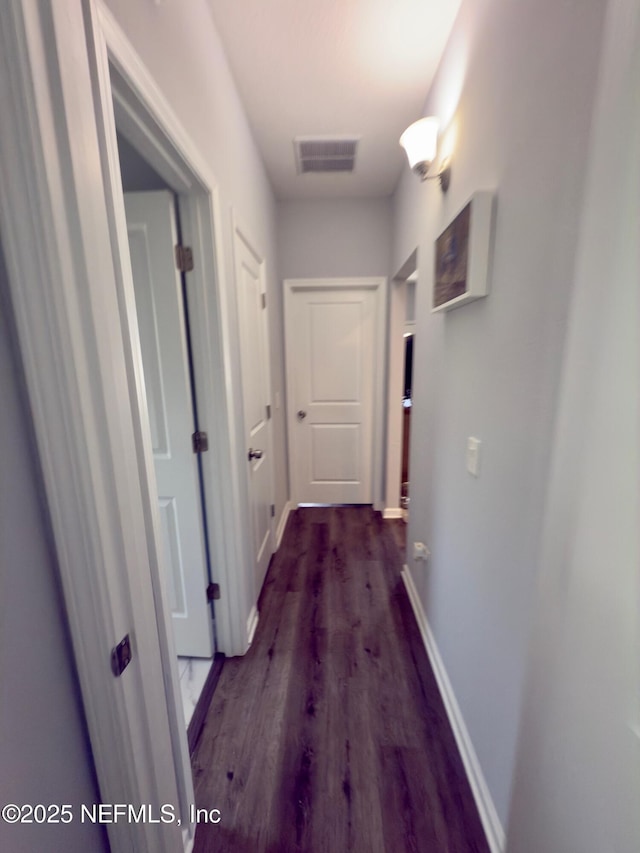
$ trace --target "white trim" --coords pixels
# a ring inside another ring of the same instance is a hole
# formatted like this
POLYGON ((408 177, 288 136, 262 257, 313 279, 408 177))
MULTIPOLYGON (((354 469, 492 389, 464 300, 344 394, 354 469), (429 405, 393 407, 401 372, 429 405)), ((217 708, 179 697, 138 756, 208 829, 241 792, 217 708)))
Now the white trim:
MULTIPOLYGON (((297 290, 316 289, 370 289, 376 293, 375 350, 373 412, 372 471, 372 493, 374 510, 382 512, 384 508, 383 481, 386 457, 383 444, 385 429, 384 409, 386 396, 384 384, 386 340, 387 278, 378 276, 364 277, 309 278, 284 280, 284 303, 285 339, 287 326, 287 308, 292 293, 297 290)), ((290 409, 295 395, 291 386, 292 372, 285 368, 287 383, 287 411, 288 443, 295 432, 295 414, 290 409)), ((296 492, 296 477, 291 477, 292 502, 297 505, 299 501, 296 492)), ((287 449, 289 465, 291 466, 290 444, 287 449)), ((285 364, 288 356, 285 351, 285 364)))
MULTIPOLYGON (((216 605, 218 649, 230 656, 244 653, 246 638, 243 631, 242 582, 236 567, 244 564, 241 501, 237 470, 234 464, 238 452, 231 392, 221 393, 214 378, 223 376, 225 389, 233 389, 231 338, 234 325, 230 322, 223 261, 221 215, 217 181, 104 3, 98 2, 99 29, 105 34, 109 58, 117 74, 112 86, 107 67, 95 96, 99 123, 103 124, 106 149, 104 156, 108 161, 107 202, 114 229, 116 268, 122 267, 123 279, 120 285, 127 308, 122 310, 126 342, 133 352, 128 381, 139 387, 137 342, 137 327, 126 329, 125 316, 135 317, 135 305, 130 277, 124 213, 121 197, 110 93, 120 106, 119 118, 124 115, 122 104, 126 104, 125 133, 179 195, 182 227, 185 239, 194 247, 196 258, 191 294, 195 302, 191 325, 198 403, 201 414, 201 428, 208 430, 211 450, 203 455, 207 516, 212 566, 223 595, 216 605)), ((146 421, 146 401, 143 395, 134 405, 136 420, 146 421)), ((149 477, 149 472, 141 471, 142 481, 149 477)))
POLYGON ((456 741, 482 822, 491 853, 503 853, 506 845, 505 833, 498 815, 460 708, 433 635, 408 566, 405 564, 401 573, 412 607, 440 692, 456 741))
MULTIPOLYGON (((139 484, 143 494, 146 534, 158 624, 157 635, 161 654, 174 758, 176 763, 181 813, 194 801, 192 774, 176 666, 169 608, 160 565, 163 550, 155 496, 152 452, 149 445, 148 415, 142 370, 112 103, 116 104, 119 129, 132 141, 178 194, 184 240, 193 247, 196 260, 194 272, 190 274, 190 320, 200 427, 209 433, 210 451, 202 457, 212 570, 224 593, 215 606, 218 649, 229 655, 244 653, 248 644, 243 629, 241 573, 231 568, 243 565, 239 558, 241 538, 237 475, 233 463, 235 429, 232 408, 220 387, 231 390, 229 341, 230 335, 225 296, 220 205, 216 180, 107 8, 100 1, 88 25, 93 31, 87 39, 93 82, 95 111, 103 169, 107 210, 109 219, 132 418, 136 437, 139 484)), ((183 836, 192 839, 195 827, 183 828, 183 836)), ((157 709, 149 706, 150 717, 157 709)))
POLYGON ((383 510, 383 519, 401 519, 404 517, 403 514, 405 512, 402 508, 398 507, 388 507, 383 510))
MULTIPOLYGON (((130 133, 138 135, 142 151, 182 196, 183 228, 202 249, 194 278, 198 294, 195 357, 205 368, 198 401, 215 451, 203 457, 212 522, 209 534, 224 596, 217 609, 220 648, 230 655, 246 652, 243 538, 232 377, 235 324, 229 320, 221 247, 221 221, 215 181, 102 0, 10 0, 0 18, 0 92, 4 116, 0 129, 0 218, 10 289, 74 650, 99 786, 104 802, 176 803, 182 813, 194 797, 166 597, 159 570, 161 539, 149 481, 152 464, 144 442, 147 414, 143 403, 135 311, 124 224, 107 49, 116 70, 116 98, 130 133), (128 631, 133 639, 133 660, 118 680, 110 672, 110 650, 128 631), (213 383, 214 372, 226 396, 213 383)), ((117 823, 108 826, 111 850, 171 851, 184 846, 194 827, 117 823)))
MULTIPOLYGON (((162 536, 158 513, 152 452, 150 447, 147 404, 142 375, 142 365, 128 246, 127 232, 113 116, 107 44, 98 20, 100 13, 87 22, 93 37, 87 46, 92 73, 95 111, 104 178, 106 210, 109 222, 114 270, 133 427, 135 435, 138 477, 143 504, 146 541, 157 625, 157 634, 163 673, 172 749, 175 761, 181 814, 186 814, 194 796, 186 729, 180 691, 167 590, 164 583, 162 536)), ((196 830, 186 825, 182 830, 183 838, 189 838, 196 830)))
POLYGON ((294 507, 293 503, 288 500, 283 509, 277 526, 276 535, 276 551, 279 549, 286 526, 290 514, 294 507))
MULTIPOLYGON (((385 503, 389 507, 396 508, 401 497, 403 436, 403 410, 400 404, 403 396, 403 381, 405 365, 405 350, 404 333, 410 328, 415 335, 415 323, 406 323, 407 303, 407 282, 411 279, 417 279, 418 269, 418 250, 414 249, 392 280, 389 288, 387 334, 387 394, 385 462, 386 472, 385 503)), ((416 368, 414 358, 414 376, 416 368)))
POLYGON ((195 827, 193 826, 183 828, 182 832, 184 853, 192 853, 194 845, 195 839, 195 827))
POLYGON ((129 88, 115 86, 116 109, 128 136, 148 161, 172 187, 182 183, 181 189, 188 189, 200 183, 215 187, 217 183, 206 162, 185 131, 155 81, 103 0, 94 0, 99 28, 108 46, 110 60, 129 88), (150 109, 146 118, 142 116, 136 101, 144 103, 150 109))
MULTIPOLYGON (((241 240, 259 265, 261 291, 266 300, 263 319, 267 360, 266 368, 267 398, 270 402, 272 414, 267 420, 267 430, 268 446, 267 450, 269 477, 269 503, 274 505, 274 477, 273 403, 270 357, 271 352, 269 314, 269 300, 267 299, 265 254, 257 246, 239 220, 236 210, 231 208, 231 221, 233 240, 234 274, 234 296, 236 307, 236 327, 240 331, 238 311, 238 289, 240 285, 240 261, 237 249, 237 239, 241 240)), ((251 485, 249 467, 244 464, 246 496, 245 511, 241 518, 253 525, 252 514, 249 510, 251 485)), ((270 556, 275 552, 275 522, 273 517, 270 522, 269 540, 270 556)), ((244 418, 243 394, 239 393, 239 401, 244 427, 242 431, 242 441, 249 433, 244 418)), ((249 554, 249 563, 253 579, 255 576, 255 554, 249 554)), ((254 602, 259 595, 260 590, 255 590, 255 582, 251 586, 254 602)), ((242 458, 244 463, 246 451, 243 447, 242 458)), ((240 369, 240 388, 242 388, 242 373, 240 369)), ((250 646, 251 640, 248 634, 247 642, 250 646)), ((248 541, 245 535, 244 542, 248 541)))
POLYGON ((254 604, 251 609, 247 622, 247 630, 248 646, 251 646, 259 620, 259 613, 256 605, 254 604))
POLYGON ((178 681, 175 671, 175 657, 168 604, 160 564, 162 558, 160 531, 153 482, 153 462, 148 440, 148 415, 142 375, 134 294, 130 268, 112 102, 120 104, 119 117, 124 116, 125 130, 179 195, 184 240, 194 247, 196 265, 191 277, 191 331, 201 428, 209 432, 211 451, 202 457, 207 505, 207 521, 212 566, 224 594, 216 606, 218 648, 229 655, 246 651, 246 638, 242 631, 239 579, 229 568, 238 564, 235 555, 240 534, 237 528, 237 492, 231 454, 233 429, 230 408, 213 379, 223 374, 230 359, 225 357, 224 287, 210 284, 224 282, 221 254, 220 208, 215 180, 133 49, 105 7, 100 4, 89 50, 90 59, 94 64, 94 97, 105 179, 107 210, 109 215, 132 412, 138 450, 139 481, 144 495, 147 536, 158 622, 158 638, 162 657, 174 755, 182 771, 178 776, 182 812, 193 802, 193 784, 178 681))
MULTIPOLYGON (((150 567, 153 560, 145 535, 145 505, 137 475, 136 438, 131 413, 108 221, 103 195, 95 190, 101 171, 84 13, 90 22, 94 8, 77 0, 10 0, 0 17, 0 98, 2 105, 0 176, 0 226, 7 263, 10 290, 71 635, 98 781, 103 802, 178 803, 179 760, 167 747, 171 734, 150 567), (116 680, 110 670, 110 650, 126 632, 133 638, 133 657, 126 671, 116 680)), ((117 823, 108 825, 111 850, 173 851, 183 843, 179 826, 117 823)))

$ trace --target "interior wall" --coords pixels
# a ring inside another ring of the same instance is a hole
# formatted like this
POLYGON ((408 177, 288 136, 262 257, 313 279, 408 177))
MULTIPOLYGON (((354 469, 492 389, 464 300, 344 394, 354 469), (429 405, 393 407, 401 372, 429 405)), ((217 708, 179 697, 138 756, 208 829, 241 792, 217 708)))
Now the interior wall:
MULTIPOLYGON (((273 413, 275 514, 279 518, 288 499, 284 406, 276 403, 284 399, 284 370, 281 286, 277 271, 275 198, 233 80, 214 21, 206 0, 192 0, 188 3, 132 3, 128 0, 107 0, 108 6, 218 181, 223 240, 222 253, 222 280, 227 292, 232 323, 237 328, 234 259, 233 216, 265 261, 270 330, 273 413)), ((235 422, 241 425, 240 362, 237 335, 231 334, 232 357, 230 366, 235 422)), ((247 618, 255 602, 252 574, 248 573, 241 582, 247 618)), ((246 471, 246 457, 240 451, 236 463, 240 472, 246 471)), ((247 500, 247 482, 240 476, 242 495, 247 500)))
POLYGON ((437 114, 443 123, 442 150, 451 152, 452 182, 445 196, 436 182, 420 183, 406 168, 394 199, 394 269, 418 246, 411 466, 411 506, 407 542, 424 541, 432 552, 427 564, 409 559, 409 567, 500 821, 507 824, 527 649, 561 360, 565 334, 605 2, 593 0, 464 0, 423 114, 437 114), (476 190, 496 189, 497 215, 489 297, 444 314, 430 314, 434 240, 476 190), (480 477, 476 479, 465 470, 466 441, 471 435, 481 439, 480 477))
POLYGON ((618 0, 609 4, 605 44, 580 235, 548 495, 527 682, 508 834, 508 853, 555 853, 559 851, 634 853, 640 849, 640 709, 638 698, 640 663, 640 423, 639 414, 640 360, 638 223, 640 219, 638 140, 640 136, 640 8, 634 0, 618 0))
POLYGON ((10 824, 0 820, 0 849, 17 853, 37 850, 108 851, 105 828, 79 819, 81 803, 90 806, 100 800, 69 637, 41 476, 33 450, 35 442, 9 306, 7 276, 0 253, 0 456, 0 564, 2 571, 0 606, 0 753, 3 767, 0 776, 0 800, 1 804, 71 804, 74 819, 71 823, 45 824, 10 824))
POLYGON ((281 278, 388 276, 390 271, 392 222, 390 198, 370 199, 289 200, 278 202, 278 250, 281 278))

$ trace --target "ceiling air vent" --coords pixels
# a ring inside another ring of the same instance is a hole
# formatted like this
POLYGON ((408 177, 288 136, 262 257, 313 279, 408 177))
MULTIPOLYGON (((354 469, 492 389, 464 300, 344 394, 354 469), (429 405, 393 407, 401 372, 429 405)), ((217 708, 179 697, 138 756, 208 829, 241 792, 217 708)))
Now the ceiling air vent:
POLYGON ((349 172, 354 171, 355 158, 358 140, 351 138, 322 138, 296 137, 294 141, 298 174, 313 173, 349 172))

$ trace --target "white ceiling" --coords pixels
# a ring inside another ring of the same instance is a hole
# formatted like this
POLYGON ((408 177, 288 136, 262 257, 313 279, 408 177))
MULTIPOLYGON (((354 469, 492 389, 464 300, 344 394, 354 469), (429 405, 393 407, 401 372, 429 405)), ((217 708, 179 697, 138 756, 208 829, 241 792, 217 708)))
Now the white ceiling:
POLYGON ((397 140, 407 125, 421 116, 424 102, 461 0, 208 0, 256 139, 278 198, 307 198, 385 196, 393 192, 405 160, 397 140), (296 136, 328 136, 360 136, 355 173, 349 174, 297 175, 292 139, 296 136))

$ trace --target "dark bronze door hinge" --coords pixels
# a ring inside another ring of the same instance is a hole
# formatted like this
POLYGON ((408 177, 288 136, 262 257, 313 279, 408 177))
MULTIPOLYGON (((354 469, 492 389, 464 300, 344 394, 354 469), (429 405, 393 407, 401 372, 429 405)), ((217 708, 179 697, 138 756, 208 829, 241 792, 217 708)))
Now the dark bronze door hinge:
POLYGON ((209 447, 208 442, 208 434, 204 431, 199 431, 192 434, 192 447, 194 453, 200 453, 208 451, 209 447))
POLYGON ((191 247, 179 245, 175 245, 175 256, 177 269, 182 272, 191 272, 194 268, 193 252, 191 247))
POLYGON ((111 666, 114 676, 119 677, 127 667, 132 657, 132 652, 129 634, 127 634, 118 645, 114 647, 111 653, 111 666))
POLYGON ((206 590, 207 601, 219 600, 221 596, 219 584, 211 582, 207 587, 206 590))

